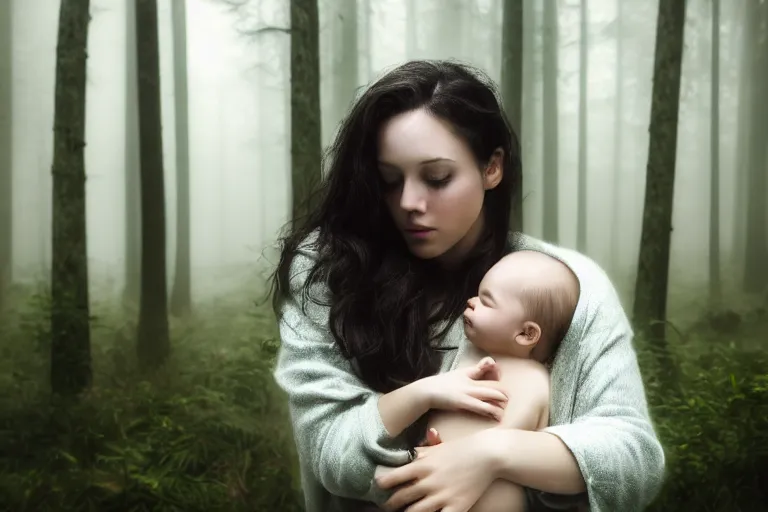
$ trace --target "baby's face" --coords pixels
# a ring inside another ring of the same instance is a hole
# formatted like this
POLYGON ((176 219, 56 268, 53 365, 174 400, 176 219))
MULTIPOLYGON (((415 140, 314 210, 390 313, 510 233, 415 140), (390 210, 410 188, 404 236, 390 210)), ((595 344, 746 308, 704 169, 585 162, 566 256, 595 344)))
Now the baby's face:
POLYGON ((470 299, 464 312, 464 323, 466 337, 475 345, 486 352, 505 353, 515 349, 514 338, 523 325, 525 312, 517 291, 518 287, 515 272, 506 265, 495 265, 485 276, 480 285, 478 295, 470 299))

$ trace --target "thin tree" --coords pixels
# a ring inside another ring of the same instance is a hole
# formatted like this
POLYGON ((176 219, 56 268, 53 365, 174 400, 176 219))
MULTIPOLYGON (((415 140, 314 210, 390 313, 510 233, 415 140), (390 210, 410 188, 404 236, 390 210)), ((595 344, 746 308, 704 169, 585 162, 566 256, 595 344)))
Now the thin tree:
MULTIPOLYGON (((502 96, 506 111, 520 138, 522 137, 523 72, 523 61, 524 57, 523 36, 525 28, 523 24, 524 10, 523 0, 504 0, 502 19, 502 55, 501 76, 502 96)), ((511 212, 510 227, 516 231, 523 231, 522 186, 522 175, 519 179, 515 186, 515 194, 513 208, 511 212)), ((533 26, 527 28, 533 31, 533 26)))
POLYGON ((12 262, 12 174, 13 169, 12 154, 12 29, 11 17, 13 9, 11 0, 0 1, 0 312, 2 312, 6 299, 7 289, 10 282, 12 262))
POLYGON ((587 244, 587 164, 588 142, 587 104, 588 92, 588 55, 589 45, 588 0, 580 0, 580 32, 581 36, 579 56, 580 80, 579 92, 578 137, 578 201, 577 224, 577 249, 582 252, 586 252, 587 244))
POLYGON ((187 71, 186 0, 173 0, 171 5, 173 32, 176 148, 177 212, 176 257, 174 279, 171 296, 170 309, 175 316, 184 316, 190 312, 191 306, 190 193, 189 123, 188 118, 188 84, 187 71))
POLYGON ((52 257, 51 280, 51 386, 54 393, 64 395, 75 395, 89 387, 92 381, 89 314, 88 271, 87 263, 85 165, 84 158, 86 111, 86 69, 88 36, 90 17, 88 0, 62 0, 60 6, 55 74, 52 181, 52 257))
POLYGON ((542 79, 543 89, 543 115, 542 122, 544 146, 543 157, 543 239, 553 243, 559 243, 559 177, 558 80, 558 14, 556 1, 546 1, 543 7, 543 58, 542 67, 543 75, 542 79))
POLYGON ((666 318, 672 213, 673 205, 681 72, 684 39, 685 3, 678 0, 660 0, 658 14, 649 137, 649 144, 645 199, 634 306, 634 323, 639 335, 655 347, 654 353, 657 357, 661 374, 667 377, 672 385, 676 385, 676 369, 671 360, 666 339, 666 318))
POLYGON ((140 207, 140 176, 138 130, 138 84, 136 56, 136 23, 135 0, 127 0, 126 5, 126 58, 125 62, 126 82, 126 93, 124 106, 126 122, 124 144, 125 204, 125 280, 123 299, 125 303, 134 305, 139 303, 140 275, 141 271, 140 257, 141 236, 140 223, 141 216, 140 207))
POLYGON ((751 33, 753 37, 751 70, 754 74, 751 81, 750 116, 749 139, 748 146, 746 228, 744 292, 756 294, 765 292, 768 288, 768 202, 766 198, 768 187, 768 152, 766 148, 768 129, 768 104, 764 96, 768 86, 768 3, 761 0, 751 0, 751 33))
POLYGON ((337 48, 332 59, 334 70, 332 80, 334 84, 333 91, 333 114, 332 130, 336 129, 338 122, 344 115, 354 99, 358 85, 358 27, 357 0, 345 0, 339 3, 341 11, 336 24, 339 29, 334 40, 337 48))
POLYGON ((150 369, 163 364, 170 352, 169 328, 167 311, 165 202, 161 110, 158 25, 156 0, 136 0, 136 26, 138 86, 140 167, 141 207, 141 283, 137 346, 137 355, 142 368, 150 369))
POLYGON ((720 156, 719 117, 719 91, 720 67, 719 63, 720 33, 720 0, 712 0, 711 7, 711 39, 712 43, 711 58, 711 86, 710 153, 710 212, 709 235, 709 273, 710 295, 712 306, 717 309, 720 305, 721 291, 720 266, 720 209, 719 160, 720 156))
POLYGON ((611 256, 610 260, 615 274, 620 270, 619 254, 621 225, 619 213, 621 207, 620 203, 621 181, 623 177, 623 148, 624 108, 623 37, 623 0, 616 0, 616 47, 615 70, 616 79, 614 125, 613 164, 612 178, 613 176, 611 232, 611 256))
POLYGON ((292 184, 293 222, 299 224, 307 212, 312 210, 312 192, 321 179, 321 122, 320 101, 318 5, 316 0, 295 0, 290 3, 291 45, 290 53, 291 131, 292 184))

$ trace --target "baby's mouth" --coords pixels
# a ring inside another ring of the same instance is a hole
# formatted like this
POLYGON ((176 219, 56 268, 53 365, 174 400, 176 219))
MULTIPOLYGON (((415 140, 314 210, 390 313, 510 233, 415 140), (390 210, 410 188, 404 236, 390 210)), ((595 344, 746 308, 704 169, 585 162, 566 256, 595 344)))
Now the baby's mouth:
POLYGON ((464 325, 468 327, 472 327, 472 323, 470 319, 466 315, 463 315, 463 321, 464 325))

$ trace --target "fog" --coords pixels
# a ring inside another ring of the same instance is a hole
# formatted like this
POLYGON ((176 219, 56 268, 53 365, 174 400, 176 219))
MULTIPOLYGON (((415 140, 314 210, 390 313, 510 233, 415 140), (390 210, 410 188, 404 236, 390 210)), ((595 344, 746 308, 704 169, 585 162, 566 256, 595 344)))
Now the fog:
MULTIPOLYGON (((239 9, 218 0, 187 0, 187 19, 191 201, 192 290, 195 300, 225 295, 242 288, 243 279, 270 269, 276 235, 290 215, 289 34, 281 30, 257 31, 264 27, 288 27, 287 1, 253 0, 239 9)), ((609 270, 626 301, 631 297, 640 238, 647 157, 657 2, 625 1, 619 28, 616 0, 589 1, 588 134, 588 254, 609 270), (623 94, 617 123, 617 91, 623 94), (617 33, 622 41, 622 56, 617 53, 617 33)), ((54 73, 59 2, 52 0, 12 1, 13 282, 27 283, 46 278, 51 259, 51 180, 54 73)), ((125 277, 126 26, 124 1, 92 0, 89 40, 86 145, 88 258, 92 299, 110 299, 120 293, 125 277)), ((692 308, 707 282, 710 168, 710 1, 688 1, 681 98, 670 277, 670 314, 692 308)), ((457 58, 474 64, 501 80, 501 0, 454 1, 360 0, 358 4, 358 86, 363 87, 382 73, 409 58, 457 58)), ((735 250, 744 218, 735 214, 737 203, 737 122, 739 94, 744 2, 723 2, 720 31, 720 172, 721 251, 726 292, 743 270, 743 251, 735 250)), ((560 1, 558 17, 559 224, 561 245, 576 247, 579 72, 579 1, 560 1)), ((542 3, 536 5, 535 23, 524 28, 535 44, 524 51, 533 86, 523 105, 524 232, 542 236, 542 156, 550 143, 542 135, 542 3)), ((174 272, 176 179, 172 37, 169 0, 159 0, 160 45, 169 283, 174 272)), ((329 143, 345 107, 333 98, 338 85, 340 20, 350 7, 344 0, 320 0, 321 100, 323 112, 323 144, 329 143)))

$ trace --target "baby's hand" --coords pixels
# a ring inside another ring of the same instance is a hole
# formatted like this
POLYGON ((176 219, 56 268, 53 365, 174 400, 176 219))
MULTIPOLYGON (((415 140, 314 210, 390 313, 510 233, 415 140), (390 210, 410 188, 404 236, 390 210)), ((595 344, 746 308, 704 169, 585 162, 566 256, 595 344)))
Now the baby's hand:
POLYGON ((430 409, 462 410, 488 416, 500 421, 508 398, 502 385, 498 380, 499 376, 495 361, 491 358, 485 358, 474 366, 455 370, 423 379, 430 409))

